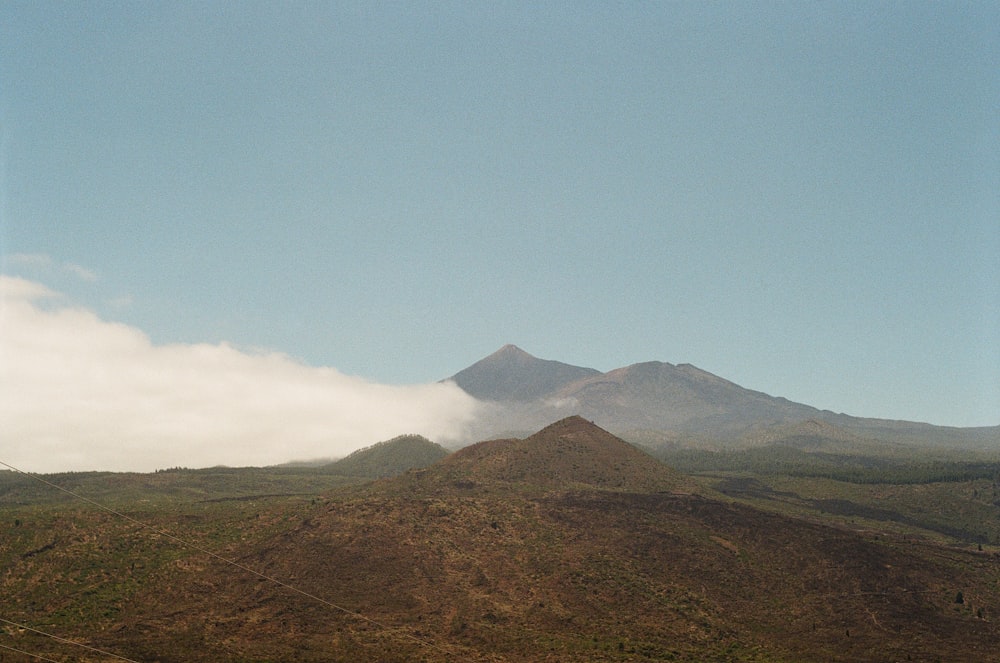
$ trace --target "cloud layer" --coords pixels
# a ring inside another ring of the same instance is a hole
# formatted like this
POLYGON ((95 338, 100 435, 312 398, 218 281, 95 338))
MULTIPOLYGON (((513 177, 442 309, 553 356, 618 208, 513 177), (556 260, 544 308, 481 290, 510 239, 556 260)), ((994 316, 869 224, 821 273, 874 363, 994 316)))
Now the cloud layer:
POLYGON ((135 328, 102 320, 88 310, 60 305, 60 296, 34 281, 0 275, 0 461, 34 472, 99 469, 148 471, 172 466, 251 465, 275 464, 290 460, 340 456, 362 446, 412 431, 443 443, 460 438, 477 413, 478 403, 452 383, 405 386, 380 385, 327 368, 308 367, 281 354, 251 354, 226 345, 153 345, 145 334, 135 328))

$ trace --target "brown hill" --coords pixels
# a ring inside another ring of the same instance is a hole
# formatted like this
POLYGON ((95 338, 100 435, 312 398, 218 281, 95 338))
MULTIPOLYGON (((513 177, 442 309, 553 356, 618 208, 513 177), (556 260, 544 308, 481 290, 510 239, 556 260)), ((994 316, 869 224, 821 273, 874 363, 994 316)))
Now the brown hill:
POLYGON ((673 490, 685 483, 683 477, 656 459, 579 416, 573 416, 554 423, 525 439, 503 439, 480 442, 457 451, 442 462, 440 470, 452 478, 461 477, 474 482, 507 482, 547 488, 591 488, 637 492, 651 492, 673 490))

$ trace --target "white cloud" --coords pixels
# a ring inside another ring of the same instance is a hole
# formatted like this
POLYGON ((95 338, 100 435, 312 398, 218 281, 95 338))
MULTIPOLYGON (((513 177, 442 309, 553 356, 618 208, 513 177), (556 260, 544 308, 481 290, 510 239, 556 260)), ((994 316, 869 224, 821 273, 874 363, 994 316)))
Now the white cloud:
POLYGON ((412 431, 444 443, 459 438, 476 416, 478 403, 453 384, 388 386, 345 375, 331 368, 308 367, 280 354, 251 354, 226 345, 153 345, 143 332, 122 324, 105 321, 86 309, 37 305, 40 300, 58 296, 40 284, 0 274, 0 460, 30 472, 94 469, 147 471, 170 466, 265 465, 295 459, 340 456, 362 446, 412 431))
POLYGON ((106 304, 113 309, 118 310, 128 309, 133 303, 133 299, 131 295, 123 295, 105 301, 106 304))
POLYGON ((62 266, 63 270, 73 275, 82 280, 90 282, 94 282, 98 280, 98 276, 94 271, 74 263, 64 263, 62 266))
POLYGON ((92 270, 78 264, 70 262, 57 262, 51 256, 41 253, 19 253, 7 256, 8 263, 13 266, 26 268, 35 272, 51 272, 55 271, 69 274, 80 280, 91 282, 95 282, 99 279, 97 273, 92 270))

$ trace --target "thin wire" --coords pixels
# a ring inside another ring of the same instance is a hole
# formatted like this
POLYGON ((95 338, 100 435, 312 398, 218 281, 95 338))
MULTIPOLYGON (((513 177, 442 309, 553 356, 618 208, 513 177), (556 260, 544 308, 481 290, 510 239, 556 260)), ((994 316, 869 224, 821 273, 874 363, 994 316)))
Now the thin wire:
POLYGON ((207 555, 217 560, 281 587, 387 631, 397 631, 401 636, 422 646, 434 649, 444 654, 453 653, 429 641, 417 637, 409 633, 394 628, 362 614, 260 572, 165 531, 49 481, 40 476, 27 472, 0 460, 0 465, 65 493, 75 498, 121 518, 143 529, 147 529, 180 545, 207 555))
POLYGON ((41 655, 32 653, 9 646, 0 644, 0 648, 4 649, 29 656, 43 661, 47 661, 51 663, 62 663, 61 661, 57 661, 53 659, 48 658, 41 655))
MULTIPOLYGON (((71 640, 45 632, 35 628, 5 619, 0 616, 0 622, 25 630, 51 638, 60 642, 84 648, 91 651, 132 663, 139 663, 138 661, 79 642, 71 640)), ((51 660, 38 655, 16 650, 22 653, 44 660, 51 660)), ((3 645, 0 645, 2 647, 14 649, 3 645)))

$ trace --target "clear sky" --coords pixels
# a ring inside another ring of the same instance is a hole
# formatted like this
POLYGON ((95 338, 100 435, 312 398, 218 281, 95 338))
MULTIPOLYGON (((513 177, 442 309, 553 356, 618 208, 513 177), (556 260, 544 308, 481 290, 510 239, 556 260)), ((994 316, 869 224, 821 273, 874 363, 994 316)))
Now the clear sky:
MULTIPOLYGON (((993 2, 683 3, 254 3, 5 2, 0 7, 0 272, 7 276, 7 324, 58 326, 68 307, 98 327, 143 335, 149 349, 213 347, 256 357, 279 351, 295 367, 359 377, 368 385, 417 385, 445 378, 509 342, 541 357, 606 370, 641 361, 689 362, 745 386, 838 412, 955 425, 1000 424, 1000 6, 993 2)), ((26 358, 17 379, 36 379, 26 358)))

